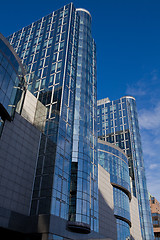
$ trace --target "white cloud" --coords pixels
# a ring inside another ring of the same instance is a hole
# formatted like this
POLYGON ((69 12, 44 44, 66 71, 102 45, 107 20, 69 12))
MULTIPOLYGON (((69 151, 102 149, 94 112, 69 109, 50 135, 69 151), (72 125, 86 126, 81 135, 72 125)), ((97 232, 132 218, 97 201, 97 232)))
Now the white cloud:
POLYGON ((159 189, 160 183, 160 179, 159 175, 160 171, 160 153, 159 155, 160 149, 160 70, 154 69, 153 71, 146 73, 137 81, 132 84, 127 86, 126 94, 131 95, 135 97, 138 110, 138 118, 139 122, 143 153, 145 170, 146 174, 148 190, 154 196, 160 201, 160 193, 159 189))
POLYGON ((127 87, 126 94, 129 95, 136 97, 139 96, 143 96, 147 95, 147 91, 148 92, 145 85, 144 84, 143 80, 141 80, 136 83, 137 84, 132 85, 128 85, 127 87))
POLYGON ((154 69, 153 71, 146 73, 137 81, 132 84, 127 86, 126 94, 134 96, 136 99, 136 103, 138 111, 138 118, 139 122, 143 153, 145 170, 146 174, 148 190, 154 196, 160 201, 160 193, 159 189, 160 183, 160 179, 159 175, 160 171, 160 153, 159 155, 160 149, 160 70, 154 69))
POLYGON ((130 84, 127 84, 126 89, 126 94, 134 96, 137 100, 141 100, 139 102, 140 106, 141 104, 146 102, 149 103, 153 102, 158 99, 159 99, 160 93, 160 73, 159 69, 154 69, 150 72, 147 72, 144 74, 142 76, 137 82, 135 78, 135 82, 129 85, 130 84))
POLYGON ((152 170, 156 169, 156 168, 160 166, 157 164, 150 164, 149 169, 152 170))
POLYGON ((160 203, 160 193, 159 189, 160 183, 159 172, 156 173, 155 171, 154 175, 152 170, 152 173, 148 173, 148 171, 146 175, 147 177, 147 187, 150 194, 153 195, 160 203))
POLYGON ((151 108, 149 109, 145 109, 145 108, 140 110, 139 113, 139 122, 140 128, 150 130, 155 130, 155 129, 159 131, 160 125, 160 102, 158 102, 156 106, 152 109, 151 108))

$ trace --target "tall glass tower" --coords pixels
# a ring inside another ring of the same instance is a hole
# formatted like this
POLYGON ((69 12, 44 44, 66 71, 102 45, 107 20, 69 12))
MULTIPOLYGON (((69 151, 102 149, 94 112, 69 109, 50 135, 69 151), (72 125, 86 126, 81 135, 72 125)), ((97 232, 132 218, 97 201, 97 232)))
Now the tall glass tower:
POLYGON ((94 41, 91 34, 91 16, 89 12, 84 9, 76 9, 71 3, 31 24, 8 37, 9 42, 14 48, 22 60, 23 64, 27 66, 28 71, 27 78, 28 89, 47 107, 47 117, 44 124, 44 128, 40 146, 31 207, 31 215, 50 214, 59 217, 68 221, 68 228, 74 231, 78 229, 87 233, 93 230, 98 233, 98 178, 96 120, 97 99, 96 92, 96 49, 94 41))
POLYGON ((12 34, 8 39, 21 58, 23 63, 27 65, 28 71, 27 80, 28 84, 28 88, 46 107, 48 111, 45 125, 44 134, 41 141, 34 187, 31 211, 31 215, 46 214, 50 213, 68 220, 69 196, 70 186, 69 188, 71 161, 72 135, 72 125, 74 110, 74 99, 76 74, 78 43, 79 18, 72 3, 58 10, 24 28, 16 33, 12 34))
POLYGON ((154 239, 152 222, 147 190, 145 173, 142 150, 141 141, 139 130, 138 119, 136 107, 136 103, 134 97, 127 96, 111 102, 108 98, 104 99, 98 101, 98 135, 100 139, 114 144, 124 150, 128 157, 129 163, 129 167, 131 180, 132 194, 137 198, 138 202, 140 222, 141 225, 142 239, 147 240, 154 239))
POLYGON ((71 204, 70 213, 70 221, 81 222, 89 226, 96 231, 98 231, 98 172, 97 149, 96 115, 97 108, 96 101, 97 103, 96 84, 97 86, 96 77, 96 50, 95 43, 92 37, 91 32, 91 16, 89 12, 83 9, 77 9, 78 15, 80 16, 79 39, 78 49, 77 70, 76 88, 75 97, 75 105, 73 139, 72 162, 72 176, 71 193, 70 206, 71 204))

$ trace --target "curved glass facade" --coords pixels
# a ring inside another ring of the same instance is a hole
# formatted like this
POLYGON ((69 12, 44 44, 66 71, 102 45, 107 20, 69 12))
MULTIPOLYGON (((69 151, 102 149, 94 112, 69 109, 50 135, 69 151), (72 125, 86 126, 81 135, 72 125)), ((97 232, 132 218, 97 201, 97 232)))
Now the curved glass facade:
POLYGON ((91 17, 87 10, 81 9, 76 10, 72 3, 55 11, 13 34, 8 39, 24 63, 28 68, 27 78, 28 90, 32 92, 47 108, 47 117, 44 123, 45 127, 41 141, 34 187, 31 210, 31 215, 44 214, 52 214, 67 220, 85 224, 92 230, 98 231, 98 176, 97 143, 96 120, 97 108, 96 83, 96 50, 95 43, 91 34, 91 17))
POLYGON ((106 171, 110 173, 111 184, 112 183, 113 183, 122 187, 127 191, 128 191, 128 195, 130 192, 130 183, 129 174, 128 161, 127 157, 121 150, 110 144, 100 140, 98 140, 98 159, 99 163, 106 171))
POLYGON ((120 216, 130 221, 130 215, 129 200, 128 196, 121 190, 117 188, 113 188, 114 205, 114 214, 118 216, 120 216))
POLYGON ((96 98, 97 100, 96 91, 96 49, 94 41, 91 34, 91 17, 88 11, 84 9, 77 9, 77 12, 80 18, 79 39, 78 51, 77 72, 75 102, 74 124, 73 137, 72 162, 71 199, 70 216, 69 220, 73 222, 77 222, 90 225, 91 230, 98 231, 98 174, 97 151, 97 134, 95 130, 96 128, 96 98))
POLYGON ((128 228, 128 224, 125 222, 119 219, 116 220, 117 224, 117 240, 129 240, 130 238, 130 229, 128 228))
POLYGON ((0 34, 0 101, 1 107, 0 114, 1 118, 0 120, 2 126, 2 120, 3 122, 6 118, 8 113, 8 116, 13 117, 15 110, 20 111, 22 102, 21 99, 25 86, 25 80, 24 78, 25 72, 21 63, 18 57, 13 49, 8 42, 3 36, 4 35, 0 34))
POLYGON ((99 140, 98 141, 98 159, 99 163, 110 175, 110 181, 113 187, 114 212, 115 217, 117 218, 117 233, 118 239, 122 240, 126 240, 126 237, 130 237, 130 212, 129 199, 131 195, 130 184, 129 170, 128 165, 128 160, 126 155, 122 151, 122 150, 115 146, 109 143, 99 140))

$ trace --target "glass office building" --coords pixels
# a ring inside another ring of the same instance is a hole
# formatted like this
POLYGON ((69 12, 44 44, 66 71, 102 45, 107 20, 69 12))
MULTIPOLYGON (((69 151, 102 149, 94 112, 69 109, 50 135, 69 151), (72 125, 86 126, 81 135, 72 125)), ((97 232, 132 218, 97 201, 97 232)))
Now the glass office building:
POLYGON ((71 3, 31 24, 8 37, 9 42, 14 48, 21 59, 23 64, 27 66, 28 73, 26 77, 28 88, 38 100, 42 102, 47 108, 47 117, 44 124, 45 126, 41 140, 31 208, 31 215, 50 214, 68 220, 68 227, 72 230, 77 229, 89 233, 91 230, 98 231, 98 173, 97 152, 96 121, 96 50, 94 41, 91 34, 91 16, 89 12, 83 9, 76 9, 71 3))
POLYGON ((130 229, 131 225, 130 210, 129 200, 131 199, 131 196, 130 181, 128 163, 128 159, 125 153, 118 147, 110 143, 106 142, 102 140, 98 140, 98 159, 99 163, 110 175, 110 181, 113 187, 113 191, 114 211, 114 216, 116 217, 117 229, 117 240, 121 240, 130 239, 130 229))
POLYGON ((136 107, 136 103, 134 97, 127 96, 111 102, 108 98, 104 99, 98 101, 98 135, 99 139, 109 142, 118 146, 123 149, 127 156, 128 156, 131 181, 131 185, 132 193, 138 200, 139 212, 141 228, 142 235, 142 239, 146 239, 149 240, 154 239, 152 223, 149 203, 148 198, 148 193, 146 183, 145 171, 144 167, 142 149, 138 123, 138 119, 136 107))
MULTIPOLYGON (((126 97, 116 101, 102 100, 98 101, 98 130, 97 126, 97 98, 96 59, 96 48, 91 31, 91 15, 86 9, 76 9, 71 3, 32 23, 7 38, 21 59, 27 70, 26 79, 28 89, 47 109, 46 117, 39 118, 41 122, 36 124, 41 127, 41 139, 37 156, 37 164, 30 211, 34 231, 39 231, 43 239, 102 239, 107 237, 99 234, 98 175, 98 138, 117 145, 125 151, 126 155, 115 147, 101 142, 99 146, 101 150, 99 157, 102 167, 110 173, 110 178, 114 191, 114 216, 116 217, 118 238, 128 238, 131 223, 129 207, 129 201, 131 197, 131 193, 138 198, 140 216, 143 239, 152 239, 152 232, 150 214, 146 197, 147 193, 138 125, 134 98, 126 97), (132 180, 131 190, 128 177, 128 171, 132 180), (109 159, 113 159, 109 166, 109 159), (129 164, 129 171, 126 165, 129 164)), ((10 98, 9 93, 6 97, 10 98)))
POLYGON ((79 16, 77 16, 76 9, 70 4, 48 15, 15 33, 8 38, 11 44, 15 49, 25 65, 27 66, 28 70, 27 80, 28 88, 47 108, 47 118, 45 124, 44 134, 41 141, 36 175, 33 196, 31 211, 31 215, 46 214, 50 213, 68 220, 69 198, 69 189, 71 161, 72 125, 74 110, 74 98, 77 60, 78 42, 79 16))

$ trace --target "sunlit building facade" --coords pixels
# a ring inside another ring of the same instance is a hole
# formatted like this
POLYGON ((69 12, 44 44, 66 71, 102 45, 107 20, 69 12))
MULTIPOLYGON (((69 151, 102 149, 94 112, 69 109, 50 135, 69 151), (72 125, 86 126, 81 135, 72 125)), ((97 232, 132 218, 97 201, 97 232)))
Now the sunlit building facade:
MULTIPOLYGON (((133 97, 125 97, 111 103, 108 99, 98 101, 98 112, 97 107, 96 51, 96 46, 91 31, 91 14, 85 9, 77 9, 71 3, 33 23, 8 37, 9 43, 3 44, 4 40, 0 42, 1 51, 0 56, 0 130, 3 134, 0 140, 3 144, 2 155, 5 150, 9 159, 12 154, 9 139, 10 137, 14 155, 15 171, 20 171, 18 180, 23 179, 22 183, 23 187, 13 186, 14 181, 10 181, 10 188, 18 192, 13 209, 6 208, 2 215, 6 221, 6 225, 1 227, 20 232, 15 238, 19 239, 50 240, 110 239, 124 240, 128 239, 141 240, 141 235, 132 234, 133 218, 131 208, 132 199, 135 199, 132 207, 137 215, 138 205, 143 239, 149 240, 153 239, 150 215, 146 198, 147 192, 135 103, 133 97), (26 209, 20 199, 25 195, 26 209), (19 211, 16 213, 16 204, 19 204, 19 211), (26 183, 28 195, 24 193, 26 183), (16 130, 19 123, 21 130, 16 130), (16 224, 12 223, 15 218, 17 220, 16 224), (13 120, 12 126, 8 123, 13 120), (22 138, 24 127, 25 129, 23 139, 22 138), (5 140, 8 134, 8 142, 5 140), (11 139, 17 139, 17 143, 11 139)), ((11 163, 6 168, 6 177, 10 171, 11 163)), ((133 232, 139 232, 139 227, 135 227, 133 232)), ((2 204, 6 204, 3 195, 2 204)), ((133 221, 137 222, 136 216, 133 221)), ((3 165, 1 171, 3 175, 3 165)), ((10 176, 14 178, 14 174, 10 176)))
POLYGON ((122 149, 126 154, 128 156, 129 172, 131 180, 131 188, 133 197, 137 198, 139 211, 139 215, 141 228, 142 239, 150 240, 154 239, 152 223, 149 203, 148 198, 148 193, 146 183, 145 171, 144 166, 142 150, 140 134, 139 132, 138 119, 136 107, 136 103, 134 97, 127 96, 111 102, 108 98, 104 99, 98 101, 98 135, 99 139, 109 142, 116 145, 122 149))
POLYGON ((150 195, 149 199, 150 203, 151 212, 152 216, 152 220, 154 233, 155 240, 159 240, 160 238, 160 204, 156 198, 150 195))
POLYGON ((97 107, 96 103, 97 99, 97 93, 96 88, 97 84, 96 73, 96 46, 91 34, 91 16, 88 11, 81 9, 76 9, 80 17, 79 37, 77 66, 77 73, 75 97, 75 106, 73 130, 73 139, 72 162, 72 175, 71 186, 75 186, 71 190, 70 207, 70 221, 76 221, 81 222, 84 224, 91 225, 91 229, 98 231, 98 171, 97 148, 96 115, 97 117, 97 107))
MULTIPOLYGON (((42 129, 42 134, 39 151, 30 213, 33 216, 47 215, 51 218, 50 222, 59 220, 59 227, 63 218, 67 223, 67 227, 72 232, 80 231, 88 234, 93 231, 97 234, 99 229, 98 216, 98 162, 97 158, 96 105, 96 48, 91 32, 91 15, 86 9, 76 9, 72 3, 71 3, 33 23, 8 37, 9 42, 12 45, 27 69, 26 81, 28 90, 46 107, 47 111, 46 119, 39 125, 46 126, 42 129)), ((51 229, 45 235, 50 239, 55 238, 51 229)), ((73 239, 80 238, 75 235, 73 239)))
MULTIPOLYGON (((113 187, 113 197, 114 211, 114 215, 116 219, 117 229, 117 240, 128 239, 130 239, 130 229, 131 225, 130 210, 131 191, 130 186, 130 181, 128 163, 128 159, 125 153, 118 147, 108 142, 102 140, 98 140, 98 159, 99 163, 110 175, 110 182, 113 187)), ((109 195, 108 198, 110 198, 109 195)))
POLYGON ((36 97, 40 101, 47 107, 47 116, 45 122, 44 134, 41 141, 36 175, 31 210, 31 215, 46 214, 50 213, 68 220, 69 200, 70 184, 71 153, 72 143, 72 124, 74 113, 74 99, 77 61, 78 41, 79 17, 72 3, 60 9, 22 29, 16 33, 12 34, 8 39, 28 69, 27 82, 28 88, 36 97))

